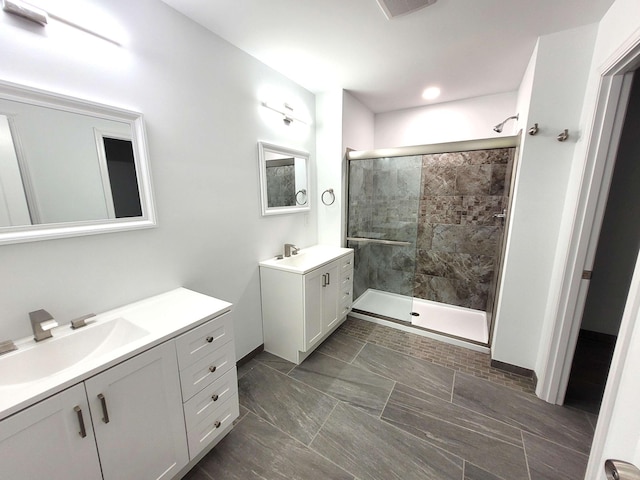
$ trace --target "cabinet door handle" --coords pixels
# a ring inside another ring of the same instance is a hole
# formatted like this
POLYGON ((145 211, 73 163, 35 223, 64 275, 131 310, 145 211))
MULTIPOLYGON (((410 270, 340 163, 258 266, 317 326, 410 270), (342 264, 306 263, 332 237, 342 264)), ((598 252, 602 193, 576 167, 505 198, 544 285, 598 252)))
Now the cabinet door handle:
POLYGON ((327 285, 330 285, 330 273, 328 273, 326 274, 327 278, 327 285))
POLYGON ((327 285, 326 280, 326 274, 322 274, 322 287, 325 287, 327 285))
POLYGON ((220 427, 221 426, 221 422, 220 421, 216 421, 214 424, 214 425, 216 429, 220 427))
POLYGON ((110 420, 109 418, 106 400, 105 396, 101 393, 97 396, 99 400, 100 400, 103 412, 103 416, 102 421, 106 424, 108 424, 110 420))
POLYGON ((85 424, 83 418, 82 410, 81 410, 80 406, 76 406, 75 405, 74 410, 76 412, 80 429, 79 434, 81 438, 85 438, 87 436, 86 431, 85 424))
POLYGON ((217 366, 213 365, 209 367, 209 371, 212 373, 216 371, 216 367, 217 366))
POLYGON ((215 394, 211 397, 214 403, 215 402, 218 400, 219 396, 216 394, 215 394))
POLYGON ((213 342, 214 338, 212 336, 208 336, 207 338, 206 336, 206 342, 211 343, 213 342))

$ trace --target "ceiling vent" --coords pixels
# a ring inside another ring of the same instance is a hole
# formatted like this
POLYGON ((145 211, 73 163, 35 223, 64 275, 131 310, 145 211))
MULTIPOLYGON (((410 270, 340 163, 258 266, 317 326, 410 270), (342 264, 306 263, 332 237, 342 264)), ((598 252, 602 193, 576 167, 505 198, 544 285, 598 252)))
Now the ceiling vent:
POLYGON ((390 20, 395 17, 411 13, 433 4, 438 0, 376 0, 383 11, 386 17, 390 20))

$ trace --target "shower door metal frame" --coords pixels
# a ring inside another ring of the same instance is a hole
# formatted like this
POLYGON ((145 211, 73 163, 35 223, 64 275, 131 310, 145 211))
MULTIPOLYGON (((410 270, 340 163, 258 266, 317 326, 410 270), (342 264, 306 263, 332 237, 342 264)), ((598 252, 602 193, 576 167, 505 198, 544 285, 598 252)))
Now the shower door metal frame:
MULTIPOLYGON (((515 148, 509 196, 509 203, 505 212, 503 237, 498 258, 498 272, 492 304, 492 312, 495 313, 499 300, 501 278, 511 219, 513 192, 515 181, 514 177, 518 167, 519 159, 519 151, 522 129, 515 135, 454 142, 410 146, 359 151, 347 148, 344 157, 343 170, 344 174, 343 193, 342 232, 343 239, 342 244, 346 247, 348 241, 377 241, 373 239, 362 239, 347 237, 349 204, 348 206, 349 162, 353 161, 434 154, 496 149, 507 148, 515 148)), ((489 334, 486 346, 491 346, 495 321, 492 317, 489 327, 489 334)), ((479 344, 471 340, 464 340, 470 343, 479 344)))

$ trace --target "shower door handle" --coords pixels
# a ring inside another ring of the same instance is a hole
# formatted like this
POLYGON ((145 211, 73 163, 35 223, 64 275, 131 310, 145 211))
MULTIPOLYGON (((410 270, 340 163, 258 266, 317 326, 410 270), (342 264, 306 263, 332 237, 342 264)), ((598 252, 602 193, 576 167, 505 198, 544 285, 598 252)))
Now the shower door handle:
POLYGON ((386 240, 369 238, 361 237, 347 237, 347 241, 352 241, 364 243, 374 243, 387 245, 402 246, 409 246, 413 243, 406 241, 400 241, 386 240))

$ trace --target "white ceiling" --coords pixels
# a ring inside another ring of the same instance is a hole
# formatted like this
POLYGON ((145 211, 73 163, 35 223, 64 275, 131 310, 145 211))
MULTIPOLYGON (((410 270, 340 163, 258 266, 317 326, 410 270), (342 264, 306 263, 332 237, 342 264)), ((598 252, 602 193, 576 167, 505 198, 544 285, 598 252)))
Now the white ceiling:
POLYGON ((375 0, 162 0, 174 8, 314 93, 340 88, 348 90, 375 113, 517 90, 538 36, 552 33, 599 21, 614 0, 441 0, 412 14, 387 20, 375 0), (429 102, 421 98, 422 89, 432 85, 439 86, 443 92, 437 100, 429 102))

